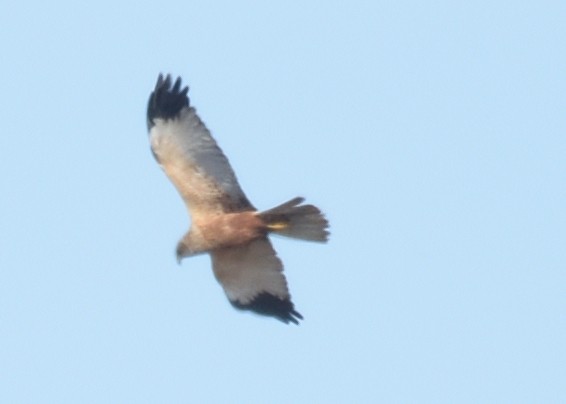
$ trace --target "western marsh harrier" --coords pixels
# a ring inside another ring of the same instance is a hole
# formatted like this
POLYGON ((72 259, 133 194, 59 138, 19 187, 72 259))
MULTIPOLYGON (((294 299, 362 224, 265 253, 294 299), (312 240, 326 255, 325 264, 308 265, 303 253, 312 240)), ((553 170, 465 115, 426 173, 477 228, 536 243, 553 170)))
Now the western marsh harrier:
POLYGON ((147 116, 150 143, 153 154, 184 200, 191 217, 191 228, 179 242, 176 251, 178 263, 182 258, 204 253, 210 253, 215 277, 222 286, 231 304, 236 308, 274 317, 286 323, 292 322, 298 324, 298 320, 303 318, 292 303, 283 270, 283 266, 268 238, 269 233, 310 241, 326 242, 328 237, 328 223, 319 209, 312 205, 305 205, 303 198, 298 197, 266 211, 258 211, 245 196, 227 159, 189 102, 188 87, 182 87, 180 77, 173 84, 171 77, 159 75, 156 85, 149 98, 147 116))

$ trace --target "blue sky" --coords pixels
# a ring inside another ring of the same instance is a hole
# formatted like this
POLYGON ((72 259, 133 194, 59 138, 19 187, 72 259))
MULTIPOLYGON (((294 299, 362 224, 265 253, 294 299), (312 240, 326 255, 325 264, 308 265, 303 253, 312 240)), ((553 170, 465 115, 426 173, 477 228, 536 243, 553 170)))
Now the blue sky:
POLYGON ((566 114, 566 5, 559 1, 520 2, 374 1, 288 3, 226 2, 99 2, 88 4, 61 2, 4 2, 0 7, 0 85, 2 122, 0 176, 0 402, 13 403, 227 403, 392 403, 565 402, 566 324, 566 114), (190 98, 230 160, 247 195, 258 208, 268 208, 300 194, 323 209, 331 222, 332 239, 326 246, 275 238, 274 243, 284 262, 294 301, 306 320, 298 327, 232 310, 213 277, 207 256, 175 263, 174 247, 190 224, 181 200, 150 155, 145 120, 146 100, 159 72, 181 75, 190 88, 190 98))

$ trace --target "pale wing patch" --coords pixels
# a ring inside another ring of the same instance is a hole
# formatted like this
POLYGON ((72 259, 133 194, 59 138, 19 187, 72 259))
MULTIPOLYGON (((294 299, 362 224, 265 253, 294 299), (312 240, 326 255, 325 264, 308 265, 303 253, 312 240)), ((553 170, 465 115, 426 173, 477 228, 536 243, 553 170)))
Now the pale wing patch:
POLYGON ((249 303, 254 297, 263 292, 267 292, 281 299, 289 298, 289 293, 283 272, 283 266, 271 244, 267 239, 259 239, 241 246, 214 250, 211 254, 214 274, 223 287, 228 298, 233 301, 238 301, 243 304, 249 303))
POLYGON ((150 129, 150 141, 152 149, 162 167, 170 178, 188 206, 192 215, 211 213, 228 212, 253 209, 239 185, 235 175, 227 159, 210 134, 192 107, 184 107, 177 118, 165 120, 158 118, 154 120, 155 125, 150 129))

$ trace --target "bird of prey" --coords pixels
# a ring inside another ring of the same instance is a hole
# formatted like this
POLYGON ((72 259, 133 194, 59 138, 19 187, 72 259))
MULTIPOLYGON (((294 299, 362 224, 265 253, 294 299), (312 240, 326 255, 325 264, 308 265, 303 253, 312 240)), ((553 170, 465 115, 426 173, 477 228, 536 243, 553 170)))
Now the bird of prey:
POLYGON ((191 228, 177 244, 176 254, 179 264, 183 258, 205 253, 210 253, 214 275, 223 288, 230 302, 235 308, 273 317, 286 323, 297 323, 304 317, 294 308, 283 271, 283 266, 268 238, 269 233, 299 239, 325 243, 328 238, 328 222, 317 207, 304 203, 304 198, 297 197, 269 210, 259 211, 253 206, 243 192, 227 159, 189 101, 187 86, 182 86, 180 77, 173 83, 170 74, 164 78, 160 73, 154 89, 150 94, 147 111, 147 122, 152 153, 179 193, 187 207, 191 220, 191 228))

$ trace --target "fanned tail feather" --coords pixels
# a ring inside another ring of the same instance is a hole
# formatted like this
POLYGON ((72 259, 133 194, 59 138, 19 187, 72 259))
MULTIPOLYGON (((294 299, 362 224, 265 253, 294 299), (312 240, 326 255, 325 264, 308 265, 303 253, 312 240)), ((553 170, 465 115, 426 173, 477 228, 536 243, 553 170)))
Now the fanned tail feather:
POLYGON ((261 218, 270 232, 287 237, 310 241, 325 242, 328 240, 329 233, 328 229, 329 223, 319 209, 313 205, 301 205, 305 200, 300 196, 273 208, 259 213, 260 218, 261 218))

